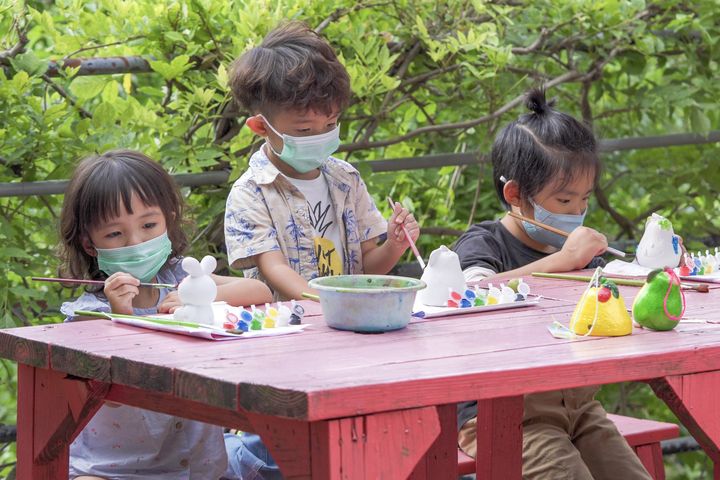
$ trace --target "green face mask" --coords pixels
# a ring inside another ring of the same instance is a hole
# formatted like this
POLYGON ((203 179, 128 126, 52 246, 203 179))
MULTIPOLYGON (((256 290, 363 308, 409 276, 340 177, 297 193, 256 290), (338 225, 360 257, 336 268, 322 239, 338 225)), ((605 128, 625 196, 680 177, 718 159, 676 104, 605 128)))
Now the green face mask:
POLYGON ((172 245, 166 232, 153 239, 131 246, 109 249, 96 249, 99 269, 109 275, 119 272, 128 273, 142 282, 149 282, 159 271, 165 263, 172 250, 172 245))

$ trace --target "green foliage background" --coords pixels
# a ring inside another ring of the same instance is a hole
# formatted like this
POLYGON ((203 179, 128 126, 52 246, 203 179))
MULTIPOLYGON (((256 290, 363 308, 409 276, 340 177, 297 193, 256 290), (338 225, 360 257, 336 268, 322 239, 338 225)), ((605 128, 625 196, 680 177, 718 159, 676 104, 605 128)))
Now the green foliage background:
MULTIPOLYGON (((0 1, 0 128, 0 182, 26 182, 68 178, 79 158, 119 146, 142 150, 174 173, 230 169, 231 180, 240 176, 258 142, 243 125, 245 115, 228 102, 227 73, 231 60, 256 43, 280 21, 299 18, 320 31, 333 44, 353 79, 354 102, 342 117, 342 157, 357 163, 378 203, 388 193, 412 209, 424 227, 463 230, 469 223, 501 215, 485 165, 372 174, 367 161, 450 152, 487 152, 497 129, 523 112, 518 97, 530 87, 545 83, 560 108, 590 122, 601 139, 686 132, 705 133, 720 126, 717 102, 720 86, 717 81, 720 4, 717 0, 679 1, 607 0, 527 1, 439 0, 241 1, 97 0, 0 1), (49 61, 92 56, 140 55, 151 60, 152 73, 78 76, 73 68, 61 69, 59 76, 48 76, 49 61), (25 33, 28 40, 21 53, 7 54, 25 33)), ((720 246, 720 223, 717 218, 719 174, 716 144, 619 152, 604 155, 606 169, 587 223, 628 246, 634 245, 650 211, 667 215, 692 248, 720 246)), ((29 275, 52 275, 56 267, 56 223, 62 196, 0 197, 0 261, 6 274, 0 277, 0 327, 60 321, 58 306, 74 292, 28 282, 29 275)), ((192 208, 193 251, 222 254, 222 215, 229 184, 184 191, 192 208)), ((609 408, 664 420, 673 417, 645 386, 606 387, 603 394, 609 408)), ((14 424, 14 366, 4 363, 4 388, 0 394, 0 421, 14 424)), ((691 454, 682 465, 672 456, 671 478, 701 478, 708 467, 701 454, 691 454)), ((423 234, 419 245, 425 252, 455 237, 423 234)), ((3 452, 0 464, 13 461, 13 446, 3 452)))

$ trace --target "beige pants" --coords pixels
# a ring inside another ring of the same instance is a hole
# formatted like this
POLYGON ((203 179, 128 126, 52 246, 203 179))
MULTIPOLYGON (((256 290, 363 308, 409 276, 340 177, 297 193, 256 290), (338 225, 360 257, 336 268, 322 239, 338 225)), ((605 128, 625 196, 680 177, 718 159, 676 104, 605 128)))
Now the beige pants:
MULTIPOLYGON (((523 480, 633 480, 637 479, 652 480, 638 458, 618 431, 612 421, 607 419, 605 409, 593 398, 599 387, 589 387, 526 395, 524 399, 523 436, 523 480)), ((468 456, 476 457, 476 436, 477 418, 474 417, 463 425, 459 433, 459 446, 468 456)))

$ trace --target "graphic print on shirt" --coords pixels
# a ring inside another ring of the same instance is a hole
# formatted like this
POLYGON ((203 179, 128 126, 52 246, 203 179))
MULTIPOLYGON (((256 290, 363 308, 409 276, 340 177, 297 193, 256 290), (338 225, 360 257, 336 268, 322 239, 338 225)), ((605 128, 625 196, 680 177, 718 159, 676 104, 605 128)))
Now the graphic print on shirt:
POLYGON ((318 201, 314 206, 308 201, 308 210, 310 218, 310 222, 317 235, 314 239, 314 244, 315 252, 318 263, 318 272, 319 276, 329 276, 342 274, 342 262, 339 254, 334 244, 331 239, 326 237, 327 230, 333 225, 331 205, 329 203, 323 206, 323 201, 318 201))

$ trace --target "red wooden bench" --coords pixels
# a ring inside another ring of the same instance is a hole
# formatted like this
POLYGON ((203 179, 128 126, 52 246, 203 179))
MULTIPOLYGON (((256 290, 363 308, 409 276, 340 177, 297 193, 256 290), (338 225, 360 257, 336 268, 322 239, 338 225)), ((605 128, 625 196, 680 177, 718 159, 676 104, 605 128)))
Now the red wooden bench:
MULTIPOLYGON (((675 438, 679 436, 679 427, 675 424, 644 419, 640 419, 618 415, 608 414, 608 418, 614 422, 619 431, 633 449, 654 480, 664 480, 665 476, 660 441, 675 438)), ((458 449, 458 476, 474 473, 476 468, 475 460, 458 449)))

